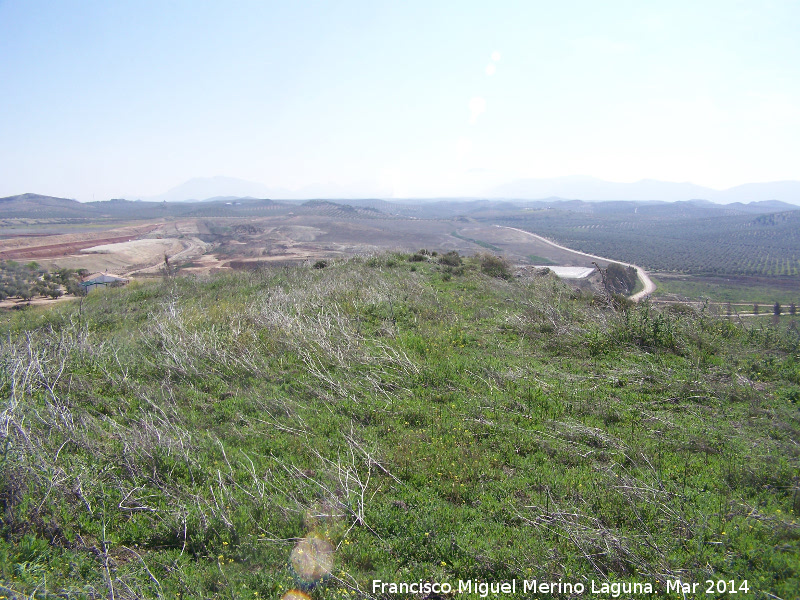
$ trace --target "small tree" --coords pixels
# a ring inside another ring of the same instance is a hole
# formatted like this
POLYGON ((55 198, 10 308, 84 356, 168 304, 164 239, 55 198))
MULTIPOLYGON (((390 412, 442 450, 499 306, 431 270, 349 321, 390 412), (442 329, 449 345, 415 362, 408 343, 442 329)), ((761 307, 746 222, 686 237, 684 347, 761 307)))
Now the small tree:
POLYGON ((66 285, 67 293, 76 296, 85 296, 87 291, 85 287, 81 283, 74 279, 70 279, 66 285))
POLYGON ((773 307, 773 314, 776 316, 780 316, 782 312, 782 308, 779 302, 775 302, 774 306, 773 307))
POLYGON ((32 291, 34 295, 47 296, 48 285, 45 281, 37 280, 32 287, 32 291))
POLYGON ((759 305, 756 303, 753 308, 753 314, 759 315, 759 305))
POLYGON ((796 308, 795 303, 790 303, 789 310, 789 314, 794 316, 796 313, 796 308))
POLYGON ((67 285, 70 280, 72 279, 73 271, 66 268, 62 268, 57 271, 56 275, 57 281, 63 285, 67 285))

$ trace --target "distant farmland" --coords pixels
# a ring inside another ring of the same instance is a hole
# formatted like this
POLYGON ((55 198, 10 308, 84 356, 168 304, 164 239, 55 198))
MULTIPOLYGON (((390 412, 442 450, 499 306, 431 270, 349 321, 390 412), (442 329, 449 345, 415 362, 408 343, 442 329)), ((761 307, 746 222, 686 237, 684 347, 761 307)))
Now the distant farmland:
POLYGON ((794 211, 756 216, 752 215, 711 216, 647 214, 646 210, 635 214, 598 214, 557 210, 536 210, 496 219, 506 225, 517 227, 545 236, 574 249, 640 265, 649 270, 709 276, 754 276, 776 278, 796 277, 800 272, 800 211, 794 211))

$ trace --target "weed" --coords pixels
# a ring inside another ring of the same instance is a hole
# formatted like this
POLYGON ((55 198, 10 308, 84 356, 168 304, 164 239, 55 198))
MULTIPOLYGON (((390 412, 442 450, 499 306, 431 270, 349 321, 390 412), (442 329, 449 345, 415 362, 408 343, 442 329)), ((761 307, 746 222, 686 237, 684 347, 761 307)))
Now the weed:
POLYGON ((576 293, 555 279, 511 280, 483 271, 484 258, 435 260, 418 261, 396 254, 349 261, 332 268, 274 268, 197 280, 185 278, 92 293, 83 304, 11 313, 0 332, 0 579, 19 596, 252 598, 283 595, 293 582, 289 558, 293 548, 312 531, 335 547, 335 572, 312 593, 327 597, 369 594, 371 579, 590 579, 749 579, 775 597, 798 597, 799 550, 798 339, 789 327, 740 325, 705 309, 674 311, 648 304, 617 306, 576 293))

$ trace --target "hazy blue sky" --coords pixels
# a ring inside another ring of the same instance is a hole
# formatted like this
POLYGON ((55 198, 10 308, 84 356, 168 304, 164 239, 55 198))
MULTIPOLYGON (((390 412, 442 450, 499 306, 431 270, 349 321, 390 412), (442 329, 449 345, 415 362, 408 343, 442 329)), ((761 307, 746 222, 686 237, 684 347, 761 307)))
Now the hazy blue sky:
POLYGON ((647 178, 692 182, 720 189, 751 181, 800 179, 800 1, 776 1, 552 2, 393 1, 325 2, 165 2, 0 0, 0 197, 28 191, 88 200, 155 195, 192 177, 223 175, 294 189, 311 184, 351 184, 395 196, 475 194, 493 184, 518 178, 585 175, 626 182, 647 178))

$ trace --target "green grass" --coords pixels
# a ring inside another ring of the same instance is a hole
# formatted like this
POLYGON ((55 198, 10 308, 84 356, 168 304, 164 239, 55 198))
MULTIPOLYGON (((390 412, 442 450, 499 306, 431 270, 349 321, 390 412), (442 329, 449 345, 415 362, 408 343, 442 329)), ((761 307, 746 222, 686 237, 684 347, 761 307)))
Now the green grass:
POLYGON ((663 311, 647 304, 617 312, 547 276, 524 283, 487 277, 473 259, 458 276, 430 261, 411 263, 397 256, 338 263, 325 269, 287 268, 202 279, 181 278, 95 292, 77 305, 3 313, 0 329, 0 426, 0 584, 21 594, 75 598, 123 598, 277 598, 296 583, 287 564, 296 541, 313 531, 336 546, 334 575, 312 591, 313 598, 372 598, 371 581, 511 580, 632 581, 747 579, 756 597, 800 595, 800 450, 800 348, 796 330, 764 324, 743 327, 686 306, 663 311))
POLYGON ((795 284, 794 290, 790 285, 776 285, 765 282, 751 283, 720 278, 716 280, 708 277, 696 278, 689 276, 680 279, 676 278, 655 278, 651 277, 657 287, 654 297, 662 297, 668 295, 676 295, 692 299, 707 298, 715 302, 750 303, 758 303, 771 306, 777 301, 786 306, 793 302, 800 305, 800 284, 795 284))
POLYGON ((494 252, 501 253, 504 251, 495 245, 485 241, 472 238, 466 237, 454 231, 450 235, 462 240, 467 241, 494 252))
POLYGON ((528 255, 528 259, 534 264, 542 266, 553 265, 558 264, 549 259, 535 254, 530 254, 532 255, 528 255))

